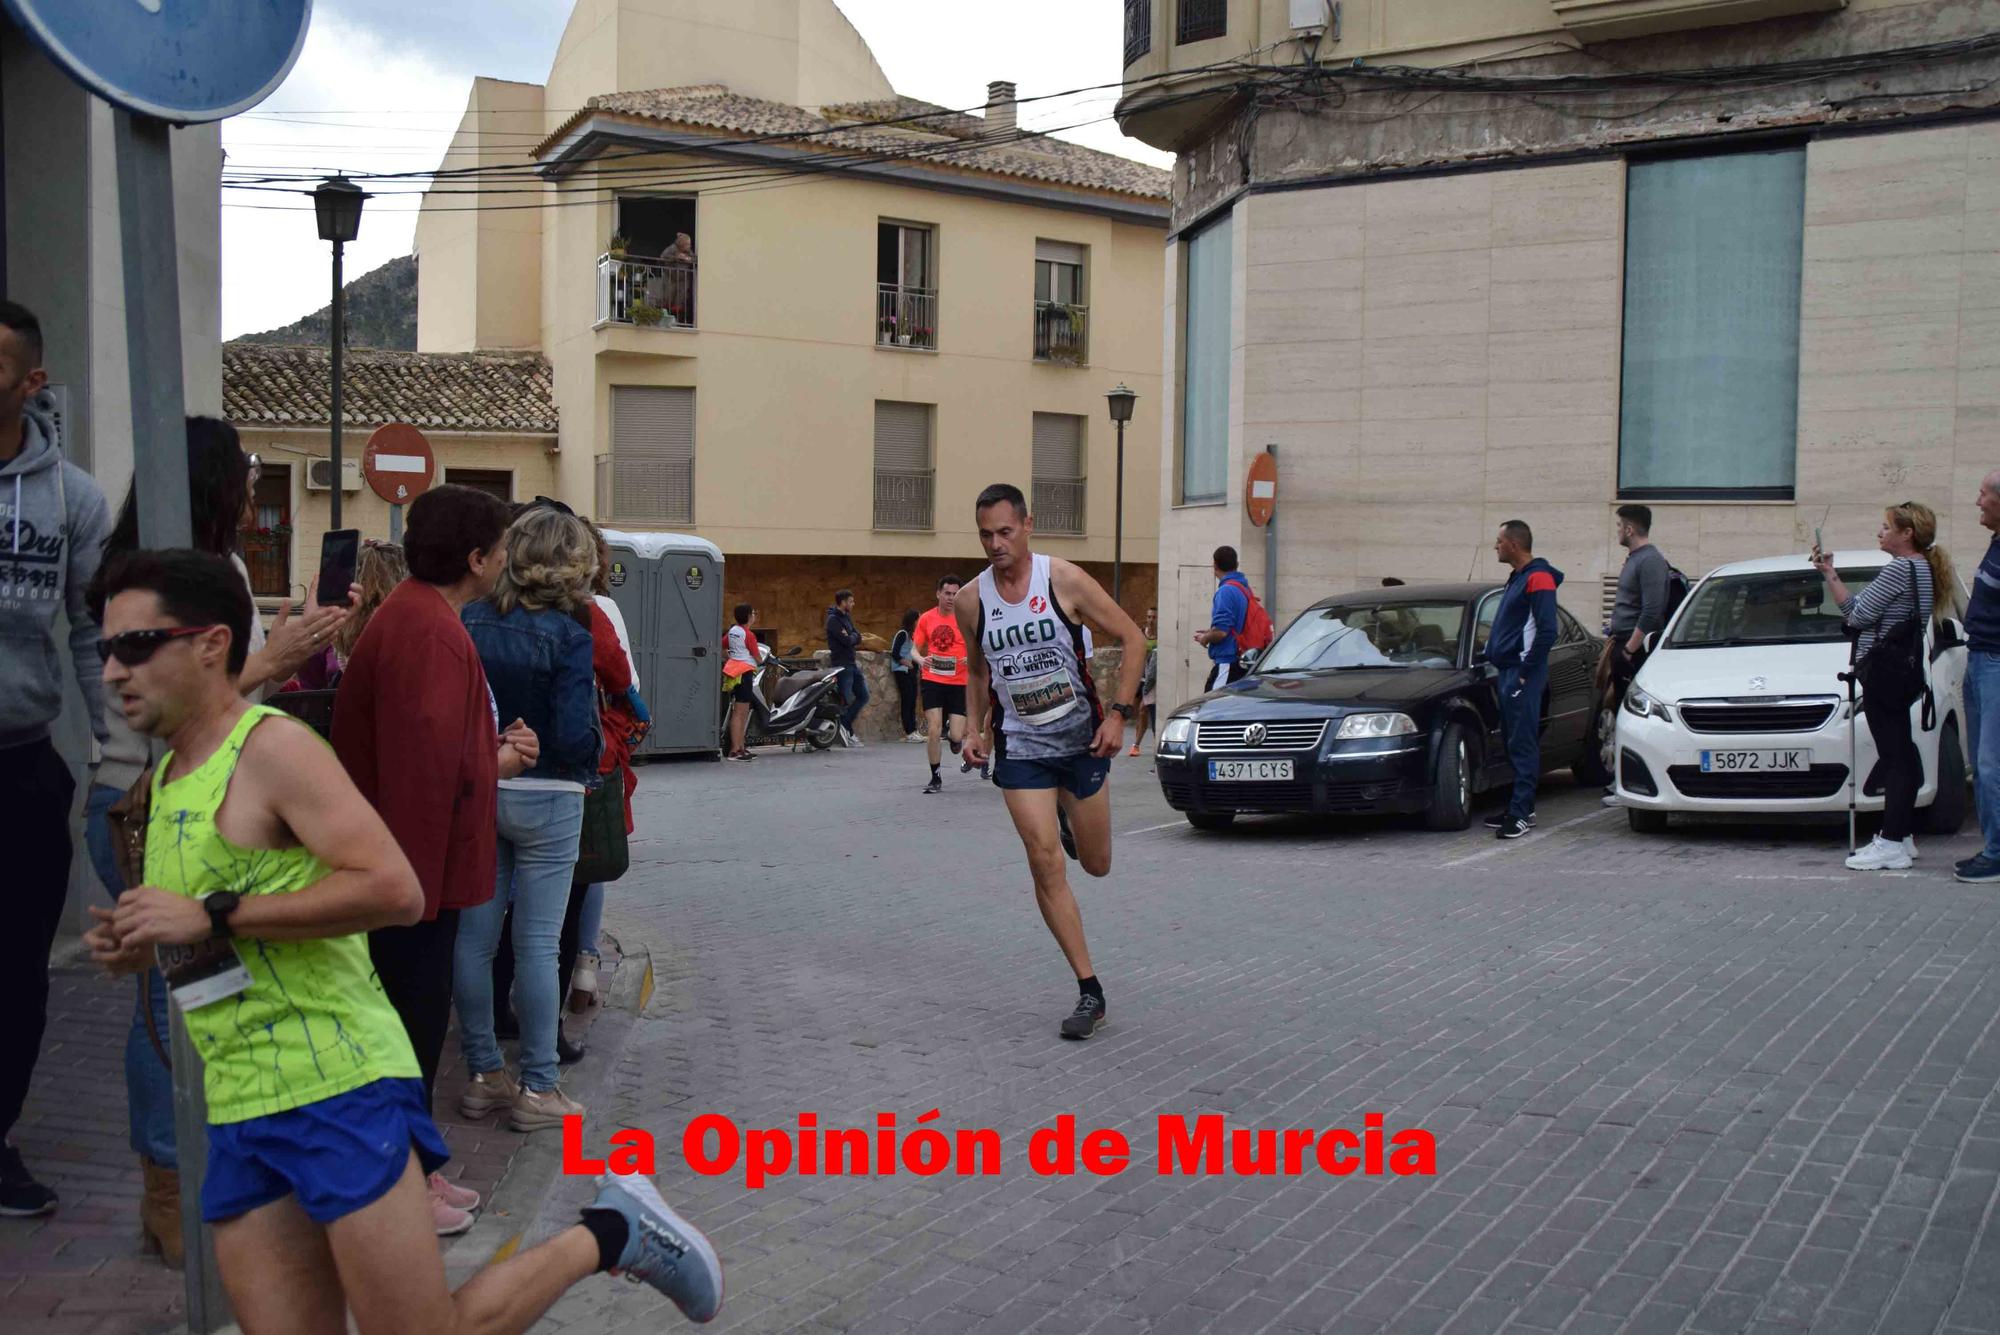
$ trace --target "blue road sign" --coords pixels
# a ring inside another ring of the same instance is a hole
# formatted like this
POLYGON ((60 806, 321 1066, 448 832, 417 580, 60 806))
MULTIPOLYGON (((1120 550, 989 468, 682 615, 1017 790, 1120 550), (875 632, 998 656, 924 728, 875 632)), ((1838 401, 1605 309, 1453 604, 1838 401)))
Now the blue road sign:
POLYGON ((104 100, 133 112, 176 124, 221 120, 256 105, 278 86, 297 59, 309 24, 312 0, 0 0, 0 6, 65 71, 104 100))

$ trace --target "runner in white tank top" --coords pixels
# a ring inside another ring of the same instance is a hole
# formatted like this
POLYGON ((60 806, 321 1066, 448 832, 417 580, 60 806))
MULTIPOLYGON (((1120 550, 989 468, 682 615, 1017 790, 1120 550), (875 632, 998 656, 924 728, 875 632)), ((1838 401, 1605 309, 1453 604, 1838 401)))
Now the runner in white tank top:
POLYGON ((1105 997, 1092 965, 1076 900, 1067 879, 1065 852, 1095 878, 1108 875, 1112 856, 1107 776, 1136 700, 1146 654, 1144 634, 1096 582, 1072 563, 1031 553, 1032 520, 1020 489, 1000 483, 981 492, 974 509, 989 567, 976 581, 977 597, 960 597, 953 609, 969 648, 967 763, 980 764, 988 758, 987 727, 992 727, 993 784, 1001 790, 1026 851, 1039 908, 1078 980, 1079 1000, 1059 1028, 1063 1038, 1087 1039, 1107 1017, 1105 997), (1120 639, 1124 656, 1117 688, 1102 699, 1089 670, 1085 626, 1120 639))

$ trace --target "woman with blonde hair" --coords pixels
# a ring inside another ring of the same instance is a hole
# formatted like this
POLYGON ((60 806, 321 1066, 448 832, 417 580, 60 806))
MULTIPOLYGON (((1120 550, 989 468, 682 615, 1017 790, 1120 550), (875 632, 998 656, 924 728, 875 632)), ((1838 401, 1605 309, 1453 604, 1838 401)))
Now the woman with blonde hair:
POLYGON ((363 544, 358 557, 355 584, 362 592, 347 620, 337 629, 331 644, 307 661, 285 687, 285 691, 335 689, 369 621, 398 585, 410 575, 402 546, 370 539, 363 544))
POLYGON ((1877 772, 1884 792, 1883 824, 1874 839, 1847 859, 1847 867, 1858 870, 1902 870, 1911 866, 1917 855, 1913 837, 1916 796, 1923 783, 1922 759, 1912 736, 1910 710, 1924 691, 1924 630, 1930 620, 1943 617, 1959 606, 1958 580, 1949 553, 1936 543, 1936 513, 1919 502, 1906 502, 1886 509, 1877 535, 1879 548, 1892 558, 1858 596, 1850 592, 1835 570, 1831 554, 1815 549, 1812 557, 1855 638, 1854 663, 1863 690, 1861 706, 1879 757, 1877 772))
POLYGON ((523 721, 541 741, 537 763, 499 784, 495 896, 463 914, 455 950, 453 992, 469 1079, 459 1110, 470 1120, 507 1108, 514 1130, 529 1131, 555 1126, 585 1110, 558 1087, 558 947, 579 848, 585 792, 598 784, 601 734, 592 660, 591 586, 598 564, 596 541, 580 519, 552 504, 537 503, 521 513, 506 531, 504 563, 491 598, 468 605, 462 617, 485 670, 499 719, 523 721), (515 967, 514 1002, 521 1033, 519 1082, 507 1072, 494 1029, 493 963, 510 906, 515 967))

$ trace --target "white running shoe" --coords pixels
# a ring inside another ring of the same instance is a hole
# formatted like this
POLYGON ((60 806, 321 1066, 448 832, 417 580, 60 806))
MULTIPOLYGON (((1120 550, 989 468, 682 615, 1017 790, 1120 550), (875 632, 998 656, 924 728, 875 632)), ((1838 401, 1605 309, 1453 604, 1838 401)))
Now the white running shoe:
POLYGON ((1845 865, 1851 870, 1902 870, 1912 866, 1912 859, 1904 843, 1889 843, 1878 835, 1847 859, 1845 865))
POLYGON ((1918 851, 1913 836, 1906 836, 1901 843, 1904 851, 1913 864, 1918 858, 1918 851))

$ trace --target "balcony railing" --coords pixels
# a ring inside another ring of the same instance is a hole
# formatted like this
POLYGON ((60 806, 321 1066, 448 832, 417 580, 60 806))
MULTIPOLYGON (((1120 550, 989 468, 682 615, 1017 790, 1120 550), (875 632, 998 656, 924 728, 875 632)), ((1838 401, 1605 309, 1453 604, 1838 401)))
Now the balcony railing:
POLYGON ((877 470, 874 476, 874 529, 881 530, 930 531, 934 528, 934 471, 894 472, 877 470))
POLYGON ((1150 52, 1152 24, 1152 0, 1125 0, 1124 13, 1125 26, 1124 43, 1124 64, 1128 66, 1150 52))
POLYGON ((1177 43, 1183 44, 1225 36, 1227 27, 1227 0, 1178 0, 1177 43))
POLYGON ((893 284, 878 284, 878 345, 903 346, 933 350, 937 347, 938 296, 936 290, 910 287, 893 284))
POLYGON ((1088 361, 1088 307, 1036 300, 1034 316, 1034 359, 1080 366, 1088 361))
POLYGON ((599 522, 644 525, 691 525, 693 521, 693 459, 665 460, 630 458, 620 461, 616 454, 605 454, 595 457, 596 518, 599 522))
POLYGON ((1065 480, 1047 480, 1038 478, 1033 481, 1031 501, 1035 530, 1040 533, 1063 536, 1083 536, 1086 532, 1086 483, 1083 479, 1065 480))
POLYGON ((693 266, 619 257, 606 254, 598 260, 597 322, 664 328, 695 328, 696 271, 693 266))

